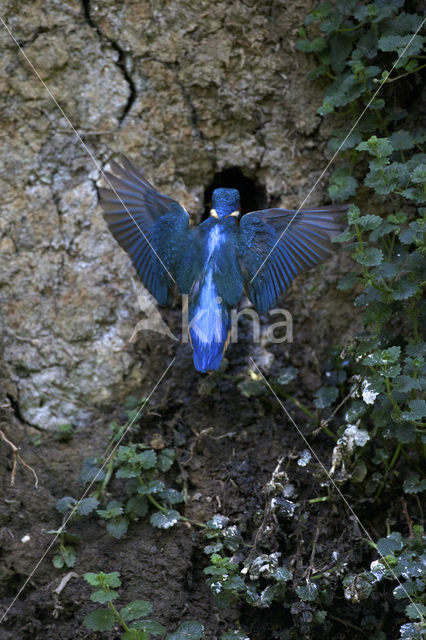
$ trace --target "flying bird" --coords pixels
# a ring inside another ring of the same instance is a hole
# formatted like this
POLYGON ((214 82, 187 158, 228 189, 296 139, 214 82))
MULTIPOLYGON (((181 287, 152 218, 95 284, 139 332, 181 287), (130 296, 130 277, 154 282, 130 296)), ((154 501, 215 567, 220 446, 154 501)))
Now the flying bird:
POLYGON ((332 252, 331 240, 343 228, 339 218, 348 209, 347 204, 294 210, 276 208, 254 211, 241 216, 239 191, 231 188, 218 188, 213 191, 210 216, 197 227, 191 226, 187 211, 174 199, 156 190, 127 158, 121 156, 121 165, 113 161, 109 163, 114 174, 105 173, 110 188, 99 188, 100 203, 104 210, 104 217, 115 239, 129 255, 141 280, 160 305, 170 304, 175 282, 181 294, 188 294, 189 330, 195 368, 202 373, 218 369, 228 344, 231 327, 231 312, 245 292, 259 313, 267 312, 298 274, 327 258, 332 252))

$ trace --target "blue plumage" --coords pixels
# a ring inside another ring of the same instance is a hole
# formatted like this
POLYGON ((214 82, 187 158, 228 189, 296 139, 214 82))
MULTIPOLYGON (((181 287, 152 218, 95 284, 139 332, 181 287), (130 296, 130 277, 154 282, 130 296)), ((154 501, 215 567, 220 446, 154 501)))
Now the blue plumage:
POLYGON ((162 305, 169 303, 175 281, 181 294, 189 294, 189 333, 192 346, 195 368, 202 372, 218 369, 228 342, 231 328, 231 312, 243 295, 244 287, 258 312, 267 312, 298 274, 328 257, 332 250, 331 240, 342 228, 339 218, 347 209, 346 205, 305 209, 299 211, 276 209, 255 211, 240 218, 240 198, 237 190, 221 188, 213 191, 211 216, 197 228, 190 228, 188 214, 182 206, 170 197, 158 192, 126 158, 122 158, 123 167, 113 161, 110 166, 119 177, 110 174, 106 175, 112 189, 100 188, 100 202, 104 210, 104 216, 113 235, 130 256, 142 282, 162 305))

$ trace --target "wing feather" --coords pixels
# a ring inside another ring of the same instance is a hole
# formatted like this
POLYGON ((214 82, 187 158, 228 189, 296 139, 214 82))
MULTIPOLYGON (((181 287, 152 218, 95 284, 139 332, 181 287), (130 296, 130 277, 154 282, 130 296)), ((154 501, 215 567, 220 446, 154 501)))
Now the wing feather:
POLYGON ((327 207, 317 207, 298 210, 274 209, 255 211, 242 217, 239 228, 238 251, 240 265, 249 297, 260 312, 266 312, 289 286, 294 278, 303 271, 314 266, 331 255, 333 249, 332 238, 343 229, 341 218, 347 211, 349 205, 334 205, 327 207))
POLYGON ((179 258, 184 250, 189 228, 189 216, 183 207, 172 198, 157 191, 134 166, 127 158, 121 156, 121 164, 111 160, 110 165, 115 175, 105 171, 105 176, 110 188, 99 188, 100 203, 104 211, 104 217, 113 235, 122 248, 128 253, 143 283, 156 298, 160 304, 166 304, 173 284, 177 277, 179 258))

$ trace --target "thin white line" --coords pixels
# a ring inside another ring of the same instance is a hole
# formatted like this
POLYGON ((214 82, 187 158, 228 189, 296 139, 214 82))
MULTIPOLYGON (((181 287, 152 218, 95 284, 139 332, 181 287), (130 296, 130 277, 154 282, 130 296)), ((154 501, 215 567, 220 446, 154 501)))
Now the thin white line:
MULTIPOLYGON (((372 544, 376 546, 373 539, 341 491, 308 441, 297 425, 292 417, 273 389, 268 381, 251 356, 249 356, 251 361, 263 379, 269 389, 299 434, 310 451, 317 461, 339 495, 361 528, 372 544)), ((423 619, 423 616, 420 610, 410 596, 396 574, 394 572, 386 563, 386 566, 405 593, 410 602, 414 605, 421 619, 423 619)), ((385 558, 377 548, 377 547, 375 548, 383 560, 385 558)))
POLYGON ((148 396, 115 445, 94 477, 60 527, 56 534, 31 572, 28 576, 16 595, 13 600, 0 619, 0 624, 2 623, 20 595, 40 565, 64 529, 67 523, 73 515, 84 498, 90 490, 101 472, 109 461, 116 450, 127 433, 139 416, 147 403, 173 364, 176 358, 173 358, 148 396))
POLYGON ((398 62, 403 56, 405 52, 425 22, 426 18, 424 18, 420 25, 393 65, 385 79, 381 81, 379 86, 358 118, 328 163, 299 207, 295 212, 293 216, 268 254, 250 281, 251 284, 271 255, 293 221, 300 211, 304 204, 308 199, 330 166, 333 162, 348 138, 368 109, 371 103, 383 86, 388 80, 391 74, 398 62))
POLYGON ((92 160, 104 179, 116 196, 142 235, 149 246, 155 254, 169 276, 173 282, 176 282, 145 234, 115 189, 106 176, 93 154, 87 146, 60 105, 47 85, 40 76, 36 69, 18 42, 10 29, 1 16, 0 15, 0 20, 26 61, 30 66, 32 70, 50 96, 83 147, 92 160))

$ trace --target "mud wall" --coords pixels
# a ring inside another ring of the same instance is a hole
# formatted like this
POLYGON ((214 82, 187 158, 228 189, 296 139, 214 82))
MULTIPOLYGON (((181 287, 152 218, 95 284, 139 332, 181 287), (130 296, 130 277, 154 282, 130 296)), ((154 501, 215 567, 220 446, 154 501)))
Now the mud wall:
MULTIPOLYGON (((155 372, 156 345, 168 353, 167 338, 150 333, 139 336, 137 351, 129 341, 137 321, 144 317, 136 296, 147 297, 128 259, 111 238, 97 204, 97 185, 101 184, 99 167, 121 151, 143 168, 156 186, 180 200, 199 222, 206 193, 220 173, 232 169, 268 204, 298 207, 326 163, 325 137, 316 110, 321 94, 303 80, 310 62, 295 50, 297 31, 312 3, 299 1, 219 2, 172 0, 158 2, 142 1, 5 1, 3 17, 39 76, 30 67, 3 26, 0 31, 3 54, 0 61, 2 147, 0 181, 0 278, 2 382, 17 417, 24 423, 46 430, 68 421, 79 427, 88 424, 96 407, 119 402, 132 388, 140 388, 155 372), (55 103, 43 82, 66 113, 82 140, 77 137, 55 103)), ((313 348, 346 326, 351 306, 342 311, 338 293, 328 302, 326 322, 321 320, 325 294, 341 269, 338 257, 326 270, 307 276, 314 285, 306 289, 303 278, 296 283, 291 294, 303 333, 316 332, 313 348)), ((323 182, 314 193, 309 203, 327 202, 323 182)), ((188 345, 177 349, 178 358, 187 358, 188 345)))

